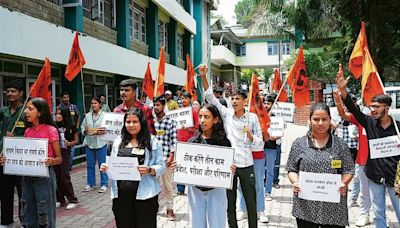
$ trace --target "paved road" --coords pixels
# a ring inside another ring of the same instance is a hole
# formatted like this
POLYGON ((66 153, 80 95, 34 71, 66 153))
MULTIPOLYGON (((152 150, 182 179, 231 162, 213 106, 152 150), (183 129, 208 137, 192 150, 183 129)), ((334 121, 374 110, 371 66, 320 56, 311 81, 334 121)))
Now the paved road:
MULTIPOLYGON (((114 219, 111 207, 110 192, 101 194, 96 191, 85 193, 82 190, 86 184, 86 167, 84 163, 73 168, 72 175, 73 184, 75 191, 80 203, 79 207, 73 210, 66 210, 62 208, 57 210, 57 227, 63 228, 90 227, 104 227, 108 228, 115 227, 114 219)), ((284 168, 290 147, 290 142, 299 135, 304 134, 307 129, 297 126, 289 125, 286 130, 282 156, 282 167, 280 171, 281 188, 277 189, 273 189, 273 200, 266 202, 270 223, 266 224, 259 223, 259 227, 296 227, 295 220, 291 215, 292 194, 290 185, 284 168)), ((188 212, 187 196, 176 196, 174 199, 174 205, 177 219, 173 222, 167 221, 165 213, 165 204, 163 200, 163 196, 161 193, 160 198, 160 208, 158 218, 158 227, 167 228, 180 227, 178 228, 190 227, 188 212)), ((400 228, 395 219, 395 215, 389 199, 387 197, 387 212, 389 219, 391 228, 400 228)), ((355 220, 359 215, 358 207, 350 209, 350 227, 354 227, 355 220)), ((247 220, 239 221, 239 227, 243 228, 247 227, 247 220)), ((374 227, 371 225, 366 228, 374 227)))

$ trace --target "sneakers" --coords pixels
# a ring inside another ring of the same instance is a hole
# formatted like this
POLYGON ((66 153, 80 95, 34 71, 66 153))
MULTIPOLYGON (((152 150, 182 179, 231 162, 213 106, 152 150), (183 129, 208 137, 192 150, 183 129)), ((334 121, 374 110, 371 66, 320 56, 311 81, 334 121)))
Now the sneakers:
POLYGON ((69 203, 66 207, 65 209, 67 210, 71 210, 77 207, 79 205, 76 203, 69 203))
POLYGON ((12 224, 4 225, 0 225, 0 228, 12 228, 16 227, 14 223, 10 223, 12 224))
POLYGON ((359 218, 357 220, 355 224, 358 227, 363 227, 371 223, 368 215, 362 214, 361 214, 359 218))
POLYGON ((105 193, 106 192, 108 188, 106 186, 102 186, 98 191, 100 193, 105 193))
POLYGON ((265 195, 265 199, 268 201, 272 201, 272 197, 271 193, 266 193, 265 195))
POLYGON ((237 221, 240 221, 248 218, 248 216, 247 212, 238 212, 237 215, 237 221))
POLYGON ((258 212, 259 221, 262 223, 268 223, 269 221, 268 217, 265 213, 261 212, 258 212))
POLYGON ((358 202, 357 204, 357 200, 352 199, 349 204, 350 207, 359 207, 358 202))
POLYGON ((176 216, 175 215, 173 209, 167 209, 167 219, 170 221, 175 221, 176 216))
POLYGON ((92 186, 88 185, 86 185, 84 189, 81 191, 86 192, 93 191, 94 189, 92 186))
POLYGON ((277 183, 273 184, 273 187, 277 189, 281 188, 279 187, 281 186, 277 183))

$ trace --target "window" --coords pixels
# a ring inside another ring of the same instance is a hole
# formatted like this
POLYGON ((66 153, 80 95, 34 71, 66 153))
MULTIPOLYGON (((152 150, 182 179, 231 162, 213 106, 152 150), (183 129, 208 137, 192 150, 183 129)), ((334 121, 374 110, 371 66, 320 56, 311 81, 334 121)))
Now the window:
POLYGON ((282 42, 282 55, 290 55, 290 43, 288 42, 282 42))
POLYGON ((164 47, 166 52, 168 52, 168 30, 167 23, 164 22, 159 20, 158 27, 159 48, 160 48, 164 47))
POLYGON ((182 34, 178 34, 177 37, 178 48, 177 49, 177 54, 178 58, 184 60, 183 47, 183 36, 182 34))
POLYGON ((130 38, 140 42, 146 43, 146 24, 145 13, 145 9, 134 3, 133 8, 131 4, 131 6, 129 10, 129 14, 130 18, 129 17, 130 38))
POLYGON ((274 42, 272 43, 268 43, 267 48, 268 55, 278 55, 278 43, 274 42))
POLYGON ((242 45, 237 45, 236 48, 236 56, 246 56, 246 45, 244 44, 242 45))
POLYGON ((98 21, 99 22, 105 26, 109 28, 115 28, 116 26, 116 20, 115 1, 117 0, 83 0, 84 17, 89 18, 89 19, 98 21))

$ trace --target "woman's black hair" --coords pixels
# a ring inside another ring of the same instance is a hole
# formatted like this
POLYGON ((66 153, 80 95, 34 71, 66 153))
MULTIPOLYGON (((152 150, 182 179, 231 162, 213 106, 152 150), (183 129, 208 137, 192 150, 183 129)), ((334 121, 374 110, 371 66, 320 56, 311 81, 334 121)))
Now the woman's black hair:
MULTIPOLYGON (((94 100, 98 102, 100 105, 101 103, 100 96, 98 97, 93 97, 92 96, 91 101, 94 100)), ((104 96, 104 95, 103 94, 103 96, 104 96)))
POLYGON ((187 98, 192 99, 192 95, 189 93, 185 91, 185 92, 182 93, 182 97, 189 97, 187 98))
POLYGON ((61 115, 63 119, 61 122, 56 122, 56 124, 58 128, 63 127, 67 129, 74 129, 75 127, 69 108, 65 107, 66 108, 56 109, 61 111, 61 115))
MULTIPOLYGON (((212 113, 213 118, 218 118, 218 119, 217 123, 213 124, 212 131, 211 139, 211 143, 209 144, 216 144, 216 145, 226 139, 227 137, 224 127, 223 121, 221 116, 219 112, 217 107, 211 104, 205 104, 199 109, 206 109, 212 113)), ((200 126, 199 128, 196 137, 201 137, 201 136, 203 132, 200 126)))
MULTIPOLYGON (((326 112, 327 112, 328 115, 331 120, 331 118, 330 109, 328 105, 327 104, 322 102, 317 102, 319 103, 316 103, 311 107, 310 112, 310 121, 311 119, 311 118, 315 111, 322 110, 326 112)), ((328 131, 329 134, 331 131, 331 126, 328 131)), ((310 126, 309 133, 311 133, 311 124, 310 126)))
POLYGON ((127 145, 128 145, 131 139, 131 135, 127 130, 125 124, 128 115, 134 115, 138 117, 141 127, 141 129, 137 136, 137 140, 138 142, 139 148, 143 149, 147 148, 151 153, 152 149, 151 140, 151 135, 147 124, 147 120, 143 111, 138 108, 134 107, 133 107, 125 113, 123 126, 121 132, 121 138, 122 140, 119 146, 119 149, 121 149, 127 145))
MULTIPOLYGON (((45 124, 50 125, 56 127, 50 112, 49 107, 46 100, 42 98, 38 97, 37 98, 33 98, 28 101, 32 103, 32 104, 38 111, 40 113, 39 120, 39 124, 45 124)), ((27 128, 32 127, 33 127, 33 124, 27 121, 25 121, 27 128)))

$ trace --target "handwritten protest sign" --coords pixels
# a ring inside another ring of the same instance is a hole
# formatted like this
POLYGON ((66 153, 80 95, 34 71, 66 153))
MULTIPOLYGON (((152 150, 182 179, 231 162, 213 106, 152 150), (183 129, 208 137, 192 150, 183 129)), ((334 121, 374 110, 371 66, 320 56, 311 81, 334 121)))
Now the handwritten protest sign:
POLYGON ((138 167, 138 161, 137 157, 125 157, 107 156, 106 160, 107 166, 107 174, 110 179, 115 180, 125 180, 140 181, 141 179, 140 172, 139 174, 138 167))
POLYGON ((192 113, 192 108, 190 107, 184 107, 186 108, 182 108, 175 110, 170 111, 166 113, 166 116, 176 121, 177 125, 177 129, 181 129, 182 127, 183 126, 187 128, 189 127, 193 127, 194 125, 192 113))
POLYGON ((115 138, 121 134, 121 130, 123 126, 124 116, 124 114, 114 113, 105 113, 103 119, 102 125, 101 126, 105 127, 105 134, 101 135, 100 139, 104 141, 114 141, 115 138))
POLYGON ((400 140, 399 138, 396 134, 395 136, 391 136, 377 139, 373 139, 369 140, 369 144, 371 159, 375 159, 379 158, 390 157, 400 155, 400 140))
POLYGON ((282 137, 284 134, 284 121, 282 117, 271 116, 270 119, 271 120, 269 129, 268 130, 269 133, 271 137, 282 137))
POLYGON ((6 162, 4 166, 4 173, 7 174, 25 176, 31 176, 48 177, 49 175, 48 168, 43 161, 48 158, 48 139, 25 138, 21 137, 3 137, 3 153, 6 158, 6 162))
POLYGON ((299 186, 301 190, 298 195, 301 199, 317 201, 327 202, 340 203, 340 195, 339 190, 341 182, 341 175, 339 174, 314 173, 310 172, 306 172, 300 171, 299 176, 299 186))
POLYGON ((282 117, 283 118, 285 122, 294 122, 294 117, 295 107, 294 103, 281 102, 277 102, 274 106, 271 113, 278 117, 282 117))
POLYGON ((178 183, 217 188, 224 188, 231 189, 232 187, 233 174, 231 172, 230 167, 233 163, 234 153, 234 149, 229 147, 209 146, 211 145, 183 143, 178 142, 175 154, 175 158, 177 165, 175 169, 173 178, 174 182, 178 183))

